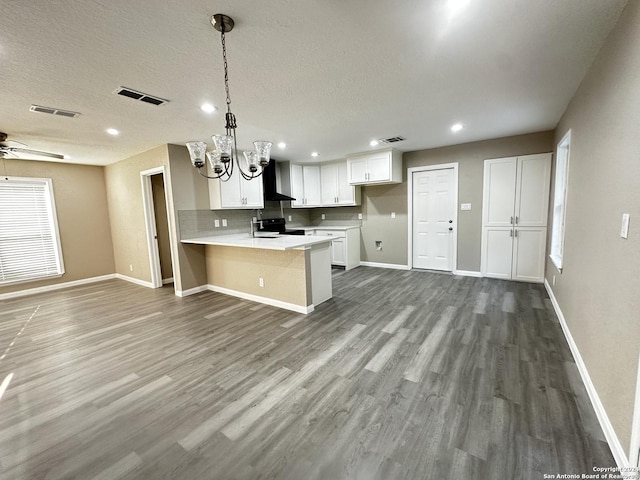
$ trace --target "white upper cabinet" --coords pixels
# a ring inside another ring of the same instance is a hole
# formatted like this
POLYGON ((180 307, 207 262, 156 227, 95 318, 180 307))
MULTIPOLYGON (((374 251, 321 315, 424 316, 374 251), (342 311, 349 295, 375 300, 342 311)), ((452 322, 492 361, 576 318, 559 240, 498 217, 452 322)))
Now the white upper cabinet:
POLYGON ((318 165, 308 165, 290 164, 290 188, 291 196, 296 199, 291 202, 291 207, 315 207, 320 206, 322 202, 321 197, 321 191, 320 168, 318 165))
POLYGON ((359 205, 361 200, 360 187, 353 186, 348 183, 348 170, 346 160, 339 162, 320 164, 321 178, 322 200, 322 206, 340 206, 359 205))
POLYGON ((551 161, 551 154, 526 155, 525 156, 486 160, 484 174, 483 226, 487 227, 512 226, 528 226, 547 227, 547 211, 549 196, 551 161))
POLYGON ((228 181, 223 182, 218 179, 212 179, 208 180, 209 186, 210 209, 249 209, 264 208, 263 182, 261 177, 255 178, 251 180, 245 180, 237 170, 237 165, 232 176, 228 181))
POLYGON ((354 185, 358 184, 363 185, 367 185, 391 183, 402 183, 402 154, 392 149, 355 155, 347 158, 348 174, 348 183, 354 185))

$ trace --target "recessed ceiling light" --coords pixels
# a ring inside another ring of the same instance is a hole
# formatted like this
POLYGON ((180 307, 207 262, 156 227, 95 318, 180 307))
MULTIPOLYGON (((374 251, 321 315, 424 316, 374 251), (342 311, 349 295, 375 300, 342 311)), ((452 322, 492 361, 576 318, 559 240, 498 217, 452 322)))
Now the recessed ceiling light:
POLYGON ((201 105, 200 109, 206 113, 212 113, 216 111, 217 111, 217 107, 209 103, 205 103, 201 105))
POLYGON ((284 142, 280 142, 276 145, 281 149, 285 149, 287 146, 288 145, 284 142))
POLYGON ((319 153, 317 152, 312 152, 311 155, 313 157, 318 157, 319 155, 319 153))
POLYGON ((379 141, 377 140, 371 140, 370 142, 370 146, 377 146, 379 143, 379 141))
POLYGON ((107 128, 107 133, 114 136, 119 134, 119 131, 117 129, 113 128, 109 128, 108 130, 107 128))
POLYGON ((463 129, 463 125, 461 123, 457 123, 451 126, 451 129, 453 132, 457 132, 463 129))

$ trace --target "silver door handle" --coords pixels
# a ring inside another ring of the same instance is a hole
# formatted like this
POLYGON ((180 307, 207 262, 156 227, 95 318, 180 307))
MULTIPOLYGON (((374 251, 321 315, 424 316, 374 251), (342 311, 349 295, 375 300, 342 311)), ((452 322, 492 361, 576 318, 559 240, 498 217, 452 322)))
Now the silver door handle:
POLYGON ((512 215, 510 218, 510 224, 513 224, 514 222, 514 218, 512 215))
POLYGON ((513 231, 515 232, 514 235, 516 238, 518 235, 518 230, 516 229, 513 231))
POLYGON ((510 230, 510 237, 513 237, 513 230, 510 230))
POLYGON ((517 215, 515 218, 515 223, 517 226, 519 219, 519 218, 517 215))

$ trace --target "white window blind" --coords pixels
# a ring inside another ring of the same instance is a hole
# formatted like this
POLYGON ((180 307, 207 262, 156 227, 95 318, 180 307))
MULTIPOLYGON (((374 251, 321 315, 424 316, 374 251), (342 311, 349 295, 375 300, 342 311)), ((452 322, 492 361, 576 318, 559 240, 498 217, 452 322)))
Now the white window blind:
POLYGON ((64 273, 51 179, 43 179, 12 177, 1 177, 0 182, 0 285, 29 281, 60 275, 64 273))

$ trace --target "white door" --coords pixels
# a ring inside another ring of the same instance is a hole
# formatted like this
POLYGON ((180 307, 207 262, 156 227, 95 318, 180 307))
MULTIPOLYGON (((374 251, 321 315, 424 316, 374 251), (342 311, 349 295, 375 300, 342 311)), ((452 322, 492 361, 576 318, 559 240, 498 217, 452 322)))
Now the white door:
POLYGON ((483 227, 482 232, 482 240, 481 269, 483 276, 494 278, 507 279, 511 279, 512 274, 513 244, 513 227, 483 227))
POLYGON ((514 225, 529 226, 546 227, 547 223, 548 205, 550 182, 551 154, 540 154, 518 157, 518 172, 516 185, 515 206, 515 214, 514 225))
POLYGON ((455 197, 455 177, 453 168, 437 170, 432 170, 413 172, 412 179, 413 205, 412 209, 413 255, 413 267, 417 268, 449 271, 453 271, 453 258, 455 235, 455 210, 457 201, 455 197))
POLYGON ((291 196, 296 200, 291 201, 291 205, 295 207, 300 207, 304 206, 304 189, 303 168, 301 165, 291 164, 290 169, 291 177, 291 196))
POLYGON ((246 180, 241 177, 242 192, 244 199, 244 206, 248 208, 264 208, 263 182, 261 177, 250 180, 246 180))
POLYGON ((221 206, 225 208, 238 208, 243 206, 243 198, 240 179, 242 177, 238 174, 233 176, 226 181, 214 180, 220 182, 221 206))
POLYGON ((337 177, 337 164, 322 164, 321 168, 322 205, 332 205, 336 204, 338 195, 336 179, 337 177))
POLYGON ((512 279, 521 281, 532 282, 544 282, 544 276, 546 239, 547 230, 546 227, 516 227, 514 231, 513 263, 512 270, 512 279))
POLYGON ((517 157, 510 157, 508 158, 485 160, 484 173, 483 218, 483 226, 487 227, 510 226, 514 224, 514 210, 516 187, 517 157))
POLYGON ((305 206, 317 206, 321 205, 321 192, 320 171, 320 167, 314 165, 312 166, 303 166, 303 173, 304 193, 305 201, 305 206))

